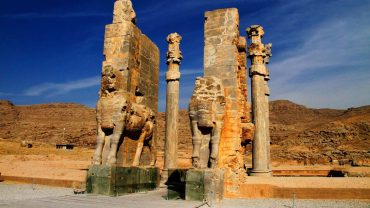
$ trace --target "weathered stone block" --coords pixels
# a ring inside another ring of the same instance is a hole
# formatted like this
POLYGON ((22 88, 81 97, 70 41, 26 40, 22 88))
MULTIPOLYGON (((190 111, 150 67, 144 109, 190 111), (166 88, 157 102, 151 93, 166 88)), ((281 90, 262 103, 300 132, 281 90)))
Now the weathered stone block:
POLYGON ((113 185, 114 183, 114 176, 112 179, 112 175, 115 175, 115 168, 113 168, 106 166, 98 166, 94 165, 92 166, 91 166, 87 174, 86 189, 87 193, 101 194, 104 195, 114 195, 114 189, 113 185))
POLYGON ((158 187, 159 183, 159 168, 153 167, 113 167, 98 165, 94 165, 90 167, 87 176, 86 189, 87 193, 99 194, 111 196, 116 196, 133 193, 139 192, 143 192, 153 190, 158 187))
POLYGON ((130 35, 130 31, 132 30, 132 27, 134 27, 133 23, 129 22, 123 22, 125 23, 116 24, 112 24, 106 25, 105 30, 105 38, 120 37, 130 35))
POLYGON ((219 201, 223 199, 224 175, 223 170, 219 169, 189 169, 186 174, 186 194, 185 196, 186 200, 203 201, 209 201, 207 202, 215 201, 219 201))

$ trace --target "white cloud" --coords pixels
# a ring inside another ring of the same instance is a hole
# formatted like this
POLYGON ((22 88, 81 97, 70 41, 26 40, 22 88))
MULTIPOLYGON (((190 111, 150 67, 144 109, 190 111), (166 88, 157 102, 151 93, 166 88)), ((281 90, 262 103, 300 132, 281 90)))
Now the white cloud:
MULTIPOLYGON (((370 104, 370 95, 369 91, 370 81, 370 74, 366 72, 360 72, 358 73, 347 73, 320 78, 320 77, 307 83, 301 83, 295 84, 293 89, 286 90, 282 92, 275 92, 274 87, 272 90, 272 99, 288 99, 294 102, 315 108, 338 108, 342 109, 370 104)), ((278 87, 275 91, 279 91, 278 87)))
MULTIPOLYGON (((369 13, 365 14, 359 13, 353 13, 353 16, 343 16, 336 18, 323 19, 321 23, 315 24, 311 27, 305 28, 305 33, 301 38, 300 47, 292 47, 273 58, 269 67, 271 72, 271 90, 273 99, 289 99, 311 107, 349 108, 348 107, 370 104, 370 72, 369 68, 370 64, 370 52, 369 48, 370 42, 370 26, 369 21, 370 17, 369 13), (362 19, 357 17, 362 15, 362 19)), ((289 38, 289 35, 294 36, 294 34, 286 34, 289 38)))
POLYGON ((92 87, 99 85, 100 85, 100 77, 98 76, 93 76, 95 77, 91 77, 83 79, 68 82, 64 83, 45 83, 28 88, 30 89, 25 90, 23 94, 27 96, 38 96, 46 94, 48 96, 53 96, 65 94, 75 90, 79 90, 92 87))

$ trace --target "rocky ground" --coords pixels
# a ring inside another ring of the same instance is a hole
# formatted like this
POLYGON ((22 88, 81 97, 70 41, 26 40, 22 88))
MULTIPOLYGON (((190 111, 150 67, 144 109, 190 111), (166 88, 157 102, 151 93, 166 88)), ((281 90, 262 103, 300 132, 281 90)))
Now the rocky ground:
POLYGON ((308 165, 313 164, 319 164, 333 162, 340 160, 345 163, 349 162, 355 165, 360 165, 369 164, 370 156, 370 106, 366 106, 344 110, 324 109, 312 109, 287 101, 273 101, 270 106, 271 128, 271 138, 272 150, 271 155, 274 161, 283 162, 287 160, 294 161, 308 165))
POLYGON ((96 133, 95 110, 79 104, 65 103, 44 104, 27 106, 14 106, 10 101, 0 101, 0 138, 19 141, 25 140, 25 141, 46 143, 48 144, 69 143, 81 146, 94 148, 96 133))
MULTIPOLYGON (((276 164, 303 164, 307 165, 320 164, 327 164, 332 162, 353 163, 353 165, 368 165, 370 161, 370 106, 366 106, 344 110, 326 109, 313 109, 287 101, 273 101, 270 105, 271 131, 271 153, 272 161, 276 164)), ((3 140, 16 142, 27 141, 31 143, 54 145, 60 143, 69 143, 92 149, 95 145, 96 133, 95 110, 79 104, 67 103, 59 103, 24 106, 16 106, 8 101, 0 101, 0 136, 3 140)), ((179 151, 179 165, 183 167, 189 166, 191 159, 191 135, 187 110, 181 110, 179 122, 180 126, 179 151)), ((159 138, 157 142, 158 154, 158 162, 163 163, 164 133, 164 113, 159 113, 157 118, 159 138)), ((250 163, 251 145, 246 145, 246 161, 250 163)), ((2 148, 4 152, 0 152, 0 154, 6 154, 7 149, 2 148)))

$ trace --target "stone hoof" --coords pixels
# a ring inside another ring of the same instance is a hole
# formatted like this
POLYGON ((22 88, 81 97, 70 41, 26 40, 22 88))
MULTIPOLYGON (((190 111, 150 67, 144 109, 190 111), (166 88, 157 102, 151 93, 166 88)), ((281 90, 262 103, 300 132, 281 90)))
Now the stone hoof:
POLYGON ((200 166, 199 158, 194 158, 193 156, 193 167, 195 168, 199 168, 200 166))
POLYGON ((217 167, 217 160, 216 159, 212 159, 211 157, 210 162, 210 168, 214 168, 217 167))
POLYGON ((101 161, 92 161, 92 165, 101 165, 101 161))
POLYGON ((101 161, 100 157, 94 157, 92 161, 92 165, 100 165, 102 161, 101 161))
POLYGON ((135 167, 139 166, 139 162, 133 162, 132 166, 135 167))

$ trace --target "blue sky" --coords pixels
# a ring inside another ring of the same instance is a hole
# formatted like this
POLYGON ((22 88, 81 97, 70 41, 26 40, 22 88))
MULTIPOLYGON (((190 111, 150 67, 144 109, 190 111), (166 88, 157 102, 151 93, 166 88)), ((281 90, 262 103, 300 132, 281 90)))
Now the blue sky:
MULTIPOLYGON (((165 84, 164 74, 167 69, 165 62, 165 53, 167 49, 166 37, 169 33, 177 32, 183 36, 181 47, 184 57, 181 67, 180 102, 181 108, 186 108, 191 94, 196 76, 203 76, 203 19, 205 11, 221 8, 234 7, 239 9, 241 34, 245 36, 245 28, 253 24, 261 24, 265 29, 264 43, 273 42, 273 56, 269 66, 271 73, 271 100, 285 99, 314 108, 346 108, 370 104, 370 0, 185 0, 181 1, 165 0, 132 0, 137 16, 137 22, 142 31, 158 45, 161 51, 161 73, 159 110, 163 111, 165 107, 165 84)), ((100 78, 104 32, 104 26, 112 21, 113 0, 76 0, 72 1, 60 0, 0 0, 0 99, 7 99, 19 105, 53 102, 75 102, 94 107, 98 97, 100 78)))

